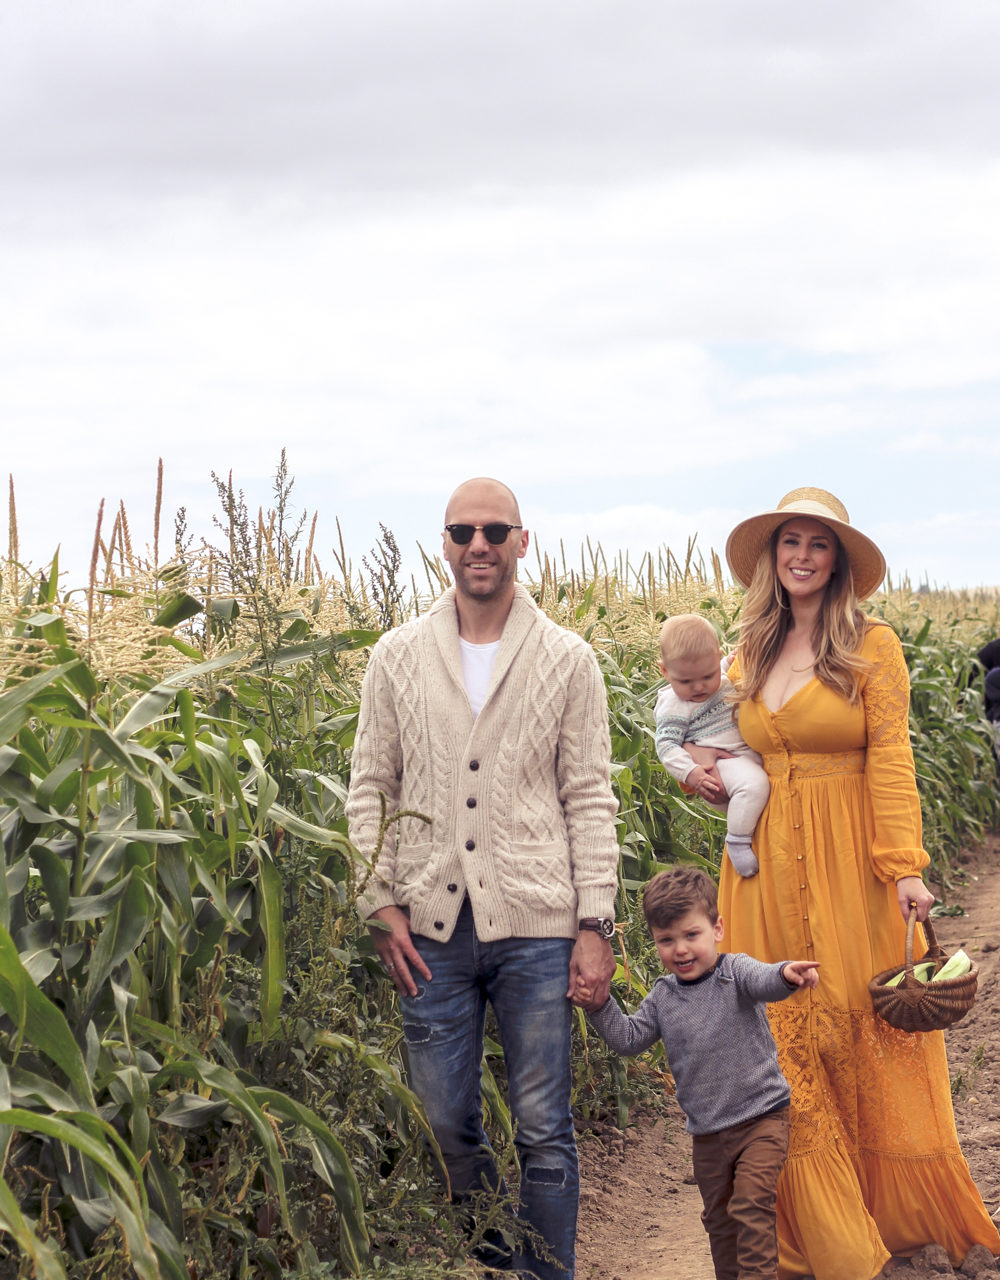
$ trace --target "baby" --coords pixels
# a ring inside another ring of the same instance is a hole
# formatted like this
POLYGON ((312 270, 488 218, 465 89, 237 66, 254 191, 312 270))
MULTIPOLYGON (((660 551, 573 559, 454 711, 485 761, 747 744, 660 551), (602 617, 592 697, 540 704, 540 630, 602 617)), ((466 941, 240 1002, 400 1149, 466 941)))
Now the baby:
POLYGON ((753 876, 760 869, 750 841, 770 793, 770 786, 759 757, 743 740, 736 725, 733 707, 724 700, 731 683, 722 675, 722 655, 717 633, 707 617, 685 613, 666 619, 660 632, 661 670, 669 683, 659 694, 655 710, 657 755, 669 774, 727 813, 726 850, 735 869, 743 877, 753 876), (715 764, 730 799, 727 807, 716 803, 720 787, 708 770, 696 764, 682 745, 686 742, 722 751, 715 764))

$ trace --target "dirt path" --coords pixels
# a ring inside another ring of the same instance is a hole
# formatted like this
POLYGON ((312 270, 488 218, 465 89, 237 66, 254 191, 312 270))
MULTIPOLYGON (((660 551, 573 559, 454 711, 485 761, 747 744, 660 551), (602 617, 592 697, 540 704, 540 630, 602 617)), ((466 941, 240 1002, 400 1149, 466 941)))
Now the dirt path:
MULTIPOLYGON (((700 1221, 701 1202, 691 1178, 690 1141, 684 1132, 682 1115, 673 1103, 666 1122, 639 1119, 624 1135, 613 1129, 581 1142, 582 1198, 577 1250, 577 1280, 713 1280, 714 1274, 706 1235, 700 1221)), ((980 968, 979 990, 973 1011, 946 1033, 958 1133, 972 1172, 989 1211, 1000 1220, 1000 882, 1000 841, 994 839, 968 856, 955 873, 948 901, 962 904, 965 916, 935 919, 936 934, 947 952, 962 944, 980 968)))

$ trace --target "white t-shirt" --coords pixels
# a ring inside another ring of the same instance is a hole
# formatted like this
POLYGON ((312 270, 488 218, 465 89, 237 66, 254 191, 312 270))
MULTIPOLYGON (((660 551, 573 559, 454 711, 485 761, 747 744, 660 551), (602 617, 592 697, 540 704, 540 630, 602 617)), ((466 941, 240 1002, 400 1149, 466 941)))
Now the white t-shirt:
POLYGON ((472 644, 459 636, 464 684, 475 717, 481 710, 486 698, 500 641, 483 644, 472 644))

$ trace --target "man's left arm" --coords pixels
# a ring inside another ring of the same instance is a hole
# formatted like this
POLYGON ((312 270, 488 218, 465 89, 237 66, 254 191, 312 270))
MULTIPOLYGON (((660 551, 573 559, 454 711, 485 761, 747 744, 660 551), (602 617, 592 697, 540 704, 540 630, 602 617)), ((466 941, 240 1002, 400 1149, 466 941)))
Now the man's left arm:
MULTIPOLYGON (((611 750, 606 692, 596 657, 589 646, 581 650, 570 676, 560 731, 557 771, 559 794, 567 826, 573 882, 577 897, 579 918, 614 919, 619 851, 615 823, 617 804, 610 782, 611 750)), ((568 997, 586 1010, 597 1010, 607 1001, 617 962, 609 941, 593 930, 580 930, 570 961, 568 997)))

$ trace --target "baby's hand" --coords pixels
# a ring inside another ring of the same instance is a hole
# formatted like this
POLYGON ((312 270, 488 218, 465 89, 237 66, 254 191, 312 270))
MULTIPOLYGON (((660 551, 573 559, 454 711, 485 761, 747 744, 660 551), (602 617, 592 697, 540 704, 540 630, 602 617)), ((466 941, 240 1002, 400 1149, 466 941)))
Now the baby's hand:
POLYGON ((712 801, 720 794, 721 789, 718 783, 706 769, 698 766, 687 775, 685 781, 686 785, 692 788, 698 795, 707 800, 712 801))
POLYGON ((781 970, 783 979, 790 984, 797 987, 808 986, 815 989, 818 984, 819 978, 818 971, 819 963, 806 961, 788 962, 781 970))

